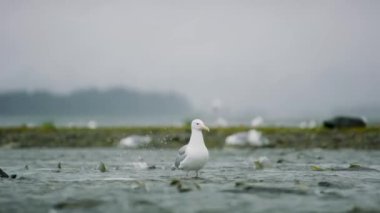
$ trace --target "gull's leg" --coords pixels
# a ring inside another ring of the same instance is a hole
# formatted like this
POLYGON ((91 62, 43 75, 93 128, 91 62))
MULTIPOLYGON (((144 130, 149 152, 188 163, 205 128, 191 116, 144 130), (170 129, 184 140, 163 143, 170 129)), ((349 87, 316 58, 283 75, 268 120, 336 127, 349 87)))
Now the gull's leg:
POLYGON ((194 171, 196 172, 196 176, 194 177, 198 178, 199 176, 198 172, 199 170, 194 171))

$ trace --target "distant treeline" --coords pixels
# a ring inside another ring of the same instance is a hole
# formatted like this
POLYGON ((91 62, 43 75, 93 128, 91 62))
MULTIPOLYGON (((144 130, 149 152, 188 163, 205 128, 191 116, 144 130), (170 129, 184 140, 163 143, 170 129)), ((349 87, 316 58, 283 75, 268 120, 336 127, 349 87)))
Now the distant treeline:
POLYGON ((32 93, 23 91, 11 92, 0 94, 0 115, 149 115, 161 115, 165 114, 178 115, 191 112, 191 108, 187 100, 183 97, 174 93, 163 93, 143 92, 127 89, 116 88, 104 91, 100 91, 96 89, 79 90, 68 95, 59 95, 41 91, 32 93))

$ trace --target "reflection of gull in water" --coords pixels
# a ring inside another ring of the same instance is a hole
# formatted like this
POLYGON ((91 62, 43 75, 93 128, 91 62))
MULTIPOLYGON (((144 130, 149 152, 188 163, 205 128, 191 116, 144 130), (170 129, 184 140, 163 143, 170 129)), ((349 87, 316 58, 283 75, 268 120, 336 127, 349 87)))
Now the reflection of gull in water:
POLYGON ((236 133, 226 137, 225 142, 228 145, 235 145, 240 146, 244 145, 261 146, 267 145, 269 144, 269 140, 265 137, 264 137, 260 131, 253 129, 246 132, 242 132, 236 133))
POLYGON ((192 129, 189 143, 179 149, 177 157, 175 161, 175 167, 181 169, 188 171, 196 171, 196 177, 198 177, 198 171, 208 162, 209 154, 207 148, 205 145, 203 137, 202 130, 206 130, 209 131, 209 129, 200 119, 196 119, 192 121, 191 126, 192 129))
POLYGON ((140 156, 138 157, 138 161, 134 162, 132 162, 133 167, 137 169, 156 169, 157 167, 155 165, 149 164, 140 156))
POLYGON ((152 140, 153 139, 149 136, 133 135, 132 135, 130 136, 129 136, 120 140, 119 145, 120 147, 125 148, 136 148, 145 146, 149 144, 152 140))
POLYGON ((148 167, 148 165, 140 155, 137 162, 132 162, 132 164, 135 168, 140 169, 147 169, 148 167))
POLYGON ((255 169, 259 170, 260 169, 268 168, 272 167, 272 164, 270 160, 265 156, 261 156, 257 159, 251 159, 253 162, 255 166, 255 169))

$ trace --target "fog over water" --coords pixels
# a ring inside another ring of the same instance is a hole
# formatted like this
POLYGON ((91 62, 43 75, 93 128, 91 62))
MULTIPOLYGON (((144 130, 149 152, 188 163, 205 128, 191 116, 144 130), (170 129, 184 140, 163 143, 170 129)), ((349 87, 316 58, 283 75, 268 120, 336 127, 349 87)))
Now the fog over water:
POLYGON ((224 111, 234 114, 245 113, 262 114, 273 117, 294 117, 302 115, 319 116, 323 117, 350 110, 366 115, 365 110, 378 111, 380 104, 380 39, 380 1, 214 1, 210 0, 194 1, 100 1, 96 0, 66 1, 6 1, 0 1, 0 93, 15 90, 46 90, 58 93, 67 93, 78 89, 124 87, 147 91, 177 92, 187 97, 195 109, 202 112, 210 112, 214 100, 218 98, 224 111))

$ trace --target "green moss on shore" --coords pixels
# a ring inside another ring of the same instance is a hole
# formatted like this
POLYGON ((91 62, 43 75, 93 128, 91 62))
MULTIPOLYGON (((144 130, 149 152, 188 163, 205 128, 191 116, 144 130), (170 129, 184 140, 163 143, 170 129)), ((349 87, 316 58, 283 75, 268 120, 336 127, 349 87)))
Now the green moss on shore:
MULTIPOLYGON (((178 148, 189 140, 190 130, 184 127, 115 127, 113 128, 107 127, 95 129, 79 128, 63 128, 47 126, 42 126, 35 128, 29 128, 23 126, 19 127, 5 128, 0 128, 0 147, 18 148, 37 147, 107 147, 116 146, 122 138, 135 134, 140 135, 148 135, 153 138, 153 142, 146 147, 150 148, 178 148)), ((308 129, 289 128, 266 127, 258 129, 272 142, 268 147, 277 148, 321 148, 332 149, 343 148, 366 149, 380 149, 380 127, 375 127, 356 129, 330 130, 321 128, 308 129)), ((238 132, 250 130, 248 127, 240 126, 238 127, 218 128, 214 128, 208 133, 204 133, 208 148, 223 148, 226 136, 238 132)))

